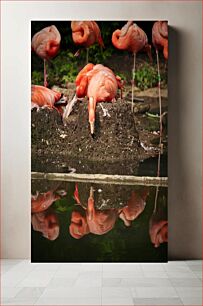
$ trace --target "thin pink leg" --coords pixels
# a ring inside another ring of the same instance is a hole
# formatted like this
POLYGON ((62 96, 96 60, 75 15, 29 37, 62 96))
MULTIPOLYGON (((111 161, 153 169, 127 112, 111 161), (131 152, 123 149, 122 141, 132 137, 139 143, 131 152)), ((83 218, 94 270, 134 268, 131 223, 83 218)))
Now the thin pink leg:
POLYGON ((46 61, 44 58, 44 86, 47 87, 48 86, 47 79, 46 65, 46 61))

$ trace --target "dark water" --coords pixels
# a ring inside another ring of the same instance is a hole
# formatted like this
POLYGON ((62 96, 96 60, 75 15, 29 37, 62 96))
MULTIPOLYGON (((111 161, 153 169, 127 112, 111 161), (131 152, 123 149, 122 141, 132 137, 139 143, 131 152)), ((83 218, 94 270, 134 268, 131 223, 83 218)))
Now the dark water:
POLYGON ((32 262, 167 262, 167 188, 159 188, 157 202, 155 206, 155 201, 156 187, 151 187, 124 185, 81 183, 35 180, 32 180, 32 220, 32 245, 31 258, 32 262))

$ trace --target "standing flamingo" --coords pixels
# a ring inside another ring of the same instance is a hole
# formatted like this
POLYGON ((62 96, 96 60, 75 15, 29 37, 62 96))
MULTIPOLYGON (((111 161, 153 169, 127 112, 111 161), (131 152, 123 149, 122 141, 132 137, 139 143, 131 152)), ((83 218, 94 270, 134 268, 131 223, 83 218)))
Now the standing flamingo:
POLYGON ((52 25, 51 26, 44 28, 40 31, 35 34, 32 39, 31 46, 32 50, 35 51, 38 56, 44 60, 44 86, 47 87, 48 85, 47 80, 46 65, 46 61, 51 59, 57 55, 60 47, 61 36, 56 26, 52 25))
MULTIPOLYGON (((92 136, 94 133, 95 118, 96 104, 98 102, 103 102, 107 101, 109 102, 115 99, 117 91, 117 89, 122 87, 121 78, 113 74, 112 70, 100 64, 96 65, 89 63, 81 70, 76 79, 76 97, 81 98, 87 96, 89 99, 88 106, 90 129, 92 136)), ((64 113, 66 116, 66 109, 64 113)))
POLYGON ((153 26, 152 31, 152 41, 154 46, 156 50, 162 50, 163 48, 163 54, 165 59, 168 60, 168 25, 166 21, 156 21, 153 26))
POLYGON ((159 143, 160 151, 158 157, 158 163, 157 176, 160 176, 160 161, 162 145, 162 129, 163 131, 162 122, 162 111, 161 90, 161 78, 160 74, 159 57, 159 52, 160 48, 162 50, 163 48, 163 54, 165 59, 168 60, 168 25, 166 21, 158 21, 154 23, 152 30, 152 41, 154 46, 156 50, 157 65, 158 81, 159 101, 159 114, 160 134, 159 143))
POLYGON ((151 47, 148 43, 147 34, 146 36, 145 32, 132 21, 128 21, 127 24, 120 30, 118 29, 112 33, 112 42, 115 47, 121 50, 125 50, 129 51, 133 53, 134 61, 133 59, 132 80, 132 112, 133 112, 134 90, 135 67, 136 59, 136 55, 140 50, 146 51, 150 59, 151 60, 152 60, 151 53, 151 47))
POLYGON ((56 108, 58 102, 59 105, 66 102, 66 98, 61 96, 63 95, 59 92, 55 91, 43 86, 37 85, 32 85, 31 88, 31 108, 35 108, 35 106, 38 110, 41 107, 46 108, 55 109, 60 112, 60 108, 56 108))
POLYGON ((104 47, 104 45, 101 34, 98 24, 94 21, 73 21, 71 22, 72 36, 73 40, 76 45, 78 45, 82 46, 86 48, 86 61, 88 64, 88 59, 89 47, 95 43, 98 42, 101 47, 104 47))

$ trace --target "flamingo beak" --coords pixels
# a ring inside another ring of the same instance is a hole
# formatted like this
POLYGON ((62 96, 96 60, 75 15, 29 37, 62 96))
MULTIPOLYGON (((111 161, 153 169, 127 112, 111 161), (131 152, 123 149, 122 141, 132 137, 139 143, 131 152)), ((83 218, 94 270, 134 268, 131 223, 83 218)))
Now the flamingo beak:
POLYGON ((90 122, 90 127, 91 135, 94 135, 94 122, 90 122))

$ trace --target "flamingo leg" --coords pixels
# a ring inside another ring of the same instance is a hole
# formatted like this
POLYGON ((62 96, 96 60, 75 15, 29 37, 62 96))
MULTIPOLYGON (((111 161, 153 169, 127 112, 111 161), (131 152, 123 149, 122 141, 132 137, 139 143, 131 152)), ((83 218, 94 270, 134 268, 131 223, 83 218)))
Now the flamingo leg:
POLYGON ((134 83, 135 77, 135 73, 136 59, 136 54, 134 51, 133 56, 133 62, 132 77, 132 104, 131 109, 133 113, 134 99, 134 87, 135 83, 134 85, 135 81, 134 83))
POLYGON ((47 80, 47 76, 46 65, 46 61, 44 58, 44 86, 47 87, 48 85, 47 80))
POLYGON ((156 189, 155 197, 154 206, 153 214, 155 214, 157 209, 157 203, 159 190, 159 186, 157 186, 156 189))
POLYGON ((162 122, 162 109, 161 92, 161 78, 160 73, 159 58, 159 54, 157 48, 156 50, 157 64, 158 80, 158 86, 159 102, 159 120, 160 128, 159 145, 159 151, 158 160, 157 175, 159 178, 160 174, 160 161, 162 146, 162 129, 163 131, 162 122))
POLYGON ((89 48, 86 48, 86 62, 88 65, 89 57, 89 48))

